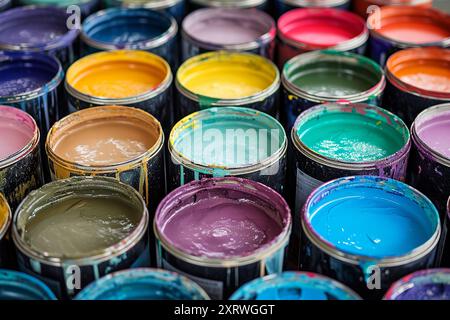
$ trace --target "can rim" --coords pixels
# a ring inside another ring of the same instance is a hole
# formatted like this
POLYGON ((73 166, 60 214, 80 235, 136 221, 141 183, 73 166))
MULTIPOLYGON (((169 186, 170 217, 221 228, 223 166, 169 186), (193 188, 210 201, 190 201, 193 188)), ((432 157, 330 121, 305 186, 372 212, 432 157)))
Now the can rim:
POLYGON ((268 1, 266 0, 233 0, 229 1, 217 0, 191 0, 192 3, 202 6, 207 7, 217 7, 222 8, 229 7, 246 8, 250 8, 260 6, 266 3, 268 1))
POLYGON ((34 286, 34 289, 38 289, 38 294, 45 300, 57 300, 56 296, 50 288, 41 280, 26 273, 19 271, 8 269, 0 269, 0 283, 1 281, 1 273, 5 273, 12 274, 16 279, 20 278, 18 282, 13 280, 9 282, 15 285, 25 285, 29 288, 30 284, 34 286))
POLYGON ((129 8, 146 8, 156 10, 160 10, 167 9, 180 3, 183 3, 184 0, 152 0, 154 1, 149 1, 143 2, 143 1, 136 3, 131 2, 127 3, 127 1, 121 1, 122 3, 121 2, 122 7, 129 8))
POLYGON ((3 225, 0 225, 0 241, 2 240, 5 235, 8 231, 12 221, 12 214, 11 209, 6 199, 6 198, 2 192, 0 192, 0 203, 3 203, 5 206, 7 212, 6 213, 6 219, 3 225))
POLYGON ((322 7, 331 7, 338 6, 346 4, 350 2, 350 0, 281 0, 283 3, 294 6, 309 7, 319 6, 322 7))

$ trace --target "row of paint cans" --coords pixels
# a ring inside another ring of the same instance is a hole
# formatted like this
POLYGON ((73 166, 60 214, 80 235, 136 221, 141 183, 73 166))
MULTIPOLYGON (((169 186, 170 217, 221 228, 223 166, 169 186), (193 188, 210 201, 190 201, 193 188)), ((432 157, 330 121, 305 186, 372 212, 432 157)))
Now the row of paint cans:
POLYGON ((379 7, 386 6, 416 6, 422 8, 428 8, 432 7, 432 0, 353 0, 352 5, 353 11, 360 15, 361 17, 365 18, 369 15, 375 12, 379 7))
POLYGON ((33 6, 25 6, 8 10, 0 14, 0 50, 27 52, 43 52, 55 56, 61 63, 63 68, 67 68, 76 58, 78 54, 78 50, 75 43, 79 33, 79 29, 75 24, 72 29, 68 27, 67 21, 70 21, 70 14, 61 8, 33 6))
POLYGON ((391 54, 405 48, 430 46, 445 47, 450 47, 450 15, 442 11, 430 8, 426 9, 420 7, 388 6, 380 9, 369 17, 367 23, 370 30, 370 55, 372 59, 382 65, 384 65, 391 54))
POLYGON ((84 18, 97 11, 100 5, 100 0, 16 0, 22 6, 34 5, 39 6, 51 6, 63 8, 65 11, 69 10, 72 12, 79 12, 74 10, 80 10, 81 18, 84 18))
POLYGON ((398 279, 414 271, 434 267, 441 230, 438 211, 429 199, 417 190, 397 180, 371 176, 354 176, 337 179, 320 186, 310 195, 302 211, 302 237, 300 259, 301 269, 319 273, 333 278, 347 285, 366 299, 381 298, 392 283, 398 279))
POLYGON ((311 107, 324 102, 365 103, 376 105, 380 105, 383 92, 386 86, 385 75, 381 67, 368 58, 355 54, 328 50, 301 54, 288 61, 283 68, 281 80, 283 88, 281 119, 287 130, 291 129, 300 113, 311 107))
POLYGON ((64 298, 72 297, 88 284, 106 274, 123 269, 149 266, 149 255, 148 236, 149 214, 144 202, 139 193, 131 187, 111 178, 101 177, 71 177, 71 178, 50 183, 30 193, 16 210, 12 226, 12 236, 16 249, 19 269, 43 281, 50 287, 57 297, 64 298))
POLYGON ((274 58, 275 42, 276 30, 275 23, 272 17, 262 11, 251 9, 234 9, 212 8, 206 8, 197 10, 188 15, 183 21, 181 33, 182 37, 182 55, 181 60, 184 61, 196 55, 210 51, 216 51, 221 50, 249 52, 259 54, 271 60, 274 58))
POLYGON ((283 198, 272 189, 264 185, 250 180, 237 178, 212 178, 192 182, 173 191, 158 206, 154 222, 154 230, 157 240, 158 266, 187 276, 202 286, 212 299, 222 299, 227 298, 244 283, 267 274, 280 273, 283 267, 284 257, 291 230, 291 216, 289 207, 283 198))
POLYGON ((12 247, 10 241, 9 228, 11 224, 12 216, 11 210, 6 199, 2 193, 0 193, 0 268, 12 265, 11 264, 11 254, 13 254, 12 247))
POLYGON ((52 291, 40 280, 24 273, 11 270, 0 269, 0 300, 56 300, 56 298, 52 291))
POLYGON ((177 38, 178 26, 174 18, 164 13, 142 8, 130 9, 132 8, 112 8, 100 11, 88 17, 83 23, 80 37, 83 44, 83 53, 87 54, 100 51, 126 49, 131 50, 141 50, 151 52, 165 59, 174 71, 177 66, 178 61, 177 46, 177 38))
POLYGON ((277 23, 278 29, 278 66, 282 69, 286 61, 299 54, 311 51, 326 49, 333 49, 339 51, 348 51, 360 54, 364 54, 366 49, 366 43, 369 37, 369 33, 364 20, 355 14, 337 9, 325 8, 312 8, 308 9, 294 9, 284 14, 279 18, 277 23))
POLYGON ((278 111, 277 107, 278 91, 280 84, 280 76, 277 67, 268 59, 252 53, 239 53, 223 51, 216 51, 194 56, 183 63, 178 70, 175 83, 177 90, 177 107, 175 111, 175 120, 177 121, 190 114, 209 107, 220 107, 237 106, 253 108, 262 111, 276 117, 278 111))
POLYGON ((326 8, 332 8, 346 10, 350 9, 351 0, 275 0, 275 14, 278 18, 280 16, 288 11, 298 8, 319 8, 317 7, 326 8))
POLYGON ((384 106, 398 115, 410 126, 419 113, 425 109, 435 105, 450 102, 450 49, 431 47, 429 48, 414 48, 402 50, 392 55, 388 60, 386 66, 386 72, 387 84, 383 100, 383 106, 384 106))

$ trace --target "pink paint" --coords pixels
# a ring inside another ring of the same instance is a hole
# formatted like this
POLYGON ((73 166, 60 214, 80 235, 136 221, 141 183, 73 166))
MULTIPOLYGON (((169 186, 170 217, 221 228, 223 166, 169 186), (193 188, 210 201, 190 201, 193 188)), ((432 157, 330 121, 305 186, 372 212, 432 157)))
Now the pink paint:
POLYGON ((415 123, 417 135, 425 144, 433 150, 450 159, 450 104, 446 104, 435 110, 438 110, 428 115, 424 114, 424 118, 419 120, 419 121, 415 123))

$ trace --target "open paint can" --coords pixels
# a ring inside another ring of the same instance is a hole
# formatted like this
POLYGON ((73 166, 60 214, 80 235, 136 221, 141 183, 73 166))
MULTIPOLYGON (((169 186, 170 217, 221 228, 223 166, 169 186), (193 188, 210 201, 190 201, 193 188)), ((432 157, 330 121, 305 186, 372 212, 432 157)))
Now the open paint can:
POLYGON ((0 300, 56 300, 56 298, 52 291, 40 280, 24 273, 11 270, 0 269, 0 300))
POLYGON ((175 120, 177 121, 194 112, 211 107, 220 107, 237 106, 257 109, 273 116, 277 115, 277 96, 280 83, 280 76, 277 67, 269 60, 256 54, 246 53, 238 53, 223 51, 216 51, 202 54, 191 58, 184 62, 177 71, 176 81, 177 95, 177 106, 175 110, 175 120))
POLYGON ((61 7, 65 10, 74 8, 75 5, 80 9, 81 17, 84 18, 97 11, 100 5, 101 0, 16 0, 21 5, 29 5, 50 6, 61 7))
POLYGON ((13 255, 12 246, 9 240, 9 228, 11 224, 12 216, 10 208, 6 199, 2 193, 0 193, 0 268, 9 266, 11 263, 11 255, 13 255))
POLYGON ((172 272, 157 269, 141 268, 114 272, 94 282, 81 291, 76 298, 78 300, 209 300, 208 296, 203 289, 190 279, 172 272))
POLYGON ((382 297, 391 284, 398 279, 414 271, 433 267, 436 256, 436 250, 441 232, 441 228, 438 211, 431 201, 418 191, 403 183, 393 179, 370 176, 354 176, 334 180, 319 187, 310 195, 302 211, 301 221, 302 225, 302 239, 300 257, 300 264, 302 269, 329 276, 349 286, 364 298, 375 299, 382 297))
POLYGON ((331 8, 347 10, 350 8, 351 0, 275 0, 275 13, 277 17, 281 16, 283 14, 288 11, 298 8, 331 8))
POLYGON ((149 266, 148 229, 149 215, 143 199, 135 189, 111 178, 99 177, 73 177, 68 179, 52 182, 29 194, 17 209, 12 225, 12 237, 17 250, 19 269, 44 281, 58 297, 66 298, 72 297, 90 283, 109 273, 123 269, 149 266))
POLYGON ((284 273, 271 275, 256 279, 249 282, 241 287, 231 296, 230 300, 362 300, 359 296, 349 288, 330 278, 313 273, 307 272, 282 272, 284 273))
POLYGON ((279 273, 282 271, 285 252, 291 229, 291 219, 290 210, 284 199, 272 189, 262 184, 247 179, 231 178, 212 178, 192 182, 173 191, 158 206, 154 222, 154 230, 157 240, 158 266, 184 275, 201 285, 212 299, 226 299, 239 287, 249 281, 267 274, 279 273))
POLYGON ((416 6, 422 8, 432 8, 432 0, 353 0, 352 7, 353 7, 353 11, 360 15, 361 17, 365 18, 372 13, 376 11, 379 7, 386 6, 416 6))
POLYGON ((169 174, 168 179, 169 191, 191 181, 209 177, 235 176, 260 182, 283 194, 285 185, 287 138, 284 129, 276 119, 264 113, 253 109, 237 107, 218 107, 200 111, 187 116, 175 125, 170 134, 168 147, 171 157, 168 170, 169 174))
POLYGON ((273 61, 274 54, 276 30, 273 18, 260 10, 243 9, 203 8, 191 13, 183 20, 182 27, 182 61, 199 54, 211 51, 224 50, 256 53, 273 61))

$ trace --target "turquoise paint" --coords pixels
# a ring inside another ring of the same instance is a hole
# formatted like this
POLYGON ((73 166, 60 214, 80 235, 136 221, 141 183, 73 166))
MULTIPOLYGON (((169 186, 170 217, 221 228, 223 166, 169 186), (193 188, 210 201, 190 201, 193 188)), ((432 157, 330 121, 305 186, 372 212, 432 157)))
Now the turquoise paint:
POLYGON ((52 291, 41 281, 24 273, 8 270, 0 269, 0 300, 56 300, 56 298, 52 291))

